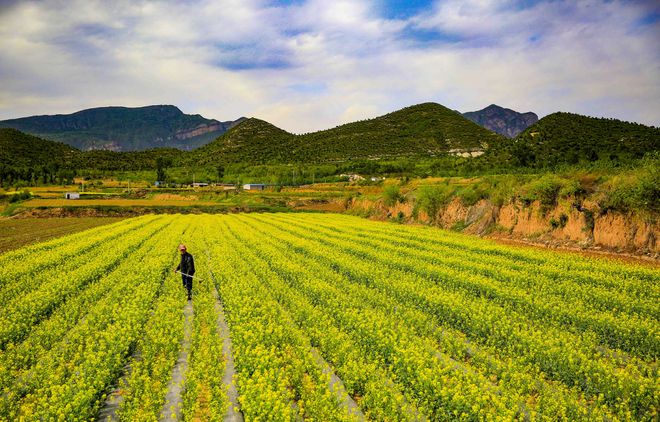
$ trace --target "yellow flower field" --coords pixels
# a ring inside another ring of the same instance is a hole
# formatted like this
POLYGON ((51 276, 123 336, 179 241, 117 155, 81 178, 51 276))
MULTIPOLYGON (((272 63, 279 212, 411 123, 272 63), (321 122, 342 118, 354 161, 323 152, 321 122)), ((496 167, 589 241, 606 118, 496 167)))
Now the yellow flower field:
POLYGON ((183 420, 220 420, 229 411, 240 411, 247 420, 657 420, 660 403, 660 382, 657 359, 660 354, 660 275, 655 268, 504 245, 430 227, 402 226, 335 214, 287 213, 283 214, 169 215, 137 217, 0 254, 0 420, 49 420, 96 419, 108 406, 108 394, 113 391, 119 403, 113 417, 124 420, 155 420, 164 412, 179 412, 183 420), (186 295, 179 276, 172 272, 178 261, 176 246, 183 241, 196 259, 191 318, 185 317, 186 295), (172 388, 174 368, 183 368, 180 390, 172 388))

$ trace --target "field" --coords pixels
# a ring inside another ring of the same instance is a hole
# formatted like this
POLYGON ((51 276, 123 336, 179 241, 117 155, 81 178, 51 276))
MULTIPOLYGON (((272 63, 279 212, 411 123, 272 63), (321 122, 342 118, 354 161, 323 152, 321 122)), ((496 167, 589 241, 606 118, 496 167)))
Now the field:
MULTIPOLYGON (((24 206, 31 207, 82 207, 105 206, 123 207, 140 206, 187 206, 191 205, 191 200, 179 200, 169 199, 165 200, 135 199, 113 198, 111 199, 81 199, 77 200, 55 199, 34 199, 26 202, 24 206)), ((217 205, 217 202, 205 201, 195 201, 194 205, 217 205)))
POLYGON ((25 245, 76 232, 118 221, 118 218, 98 218, 72 218, 38 219, 4 219, 0 220, 0 253, 15 249, 25 245))
POLYGON ((154 420, 171 416, 186 420, 222 419, 226 412, 241 412, 246 420, 655 420, 660 406, 659 356, 660 352, 660 273, 654 268, 503 245, 433 228, 380 223, 343 215, 294 213, 288 214, 180 215, 142 216, 0 254, 0 420, 57 420, 88 419, 154 420), (187 302, 180 278, 172 272, 178 261, 176 246, 183 241, 194 256, 197 272, 192 303, 187 302))

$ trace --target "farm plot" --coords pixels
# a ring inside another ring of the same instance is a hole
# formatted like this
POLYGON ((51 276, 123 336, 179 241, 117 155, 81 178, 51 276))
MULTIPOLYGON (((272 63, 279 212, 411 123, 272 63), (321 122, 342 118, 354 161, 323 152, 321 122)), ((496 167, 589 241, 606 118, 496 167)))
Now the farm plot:
POLYGON ((660 273, 651 268, 506 246, 438 229, 378 223, 344 215, 298 214, 249 214, 245 215, 147 216, 128 220, 12 251, 0 256, 0 387, 0 420, 96 419, 151 420, 174 418, 186 420, 218 420, 238 412, 247 420, 559 420, 656 420, 660 403, 660 383, 657 360, 660 353, 660 273), (193 299, 188 305, 180 279, 173 274, 179 242, 187 243, 197 268, 193 299))

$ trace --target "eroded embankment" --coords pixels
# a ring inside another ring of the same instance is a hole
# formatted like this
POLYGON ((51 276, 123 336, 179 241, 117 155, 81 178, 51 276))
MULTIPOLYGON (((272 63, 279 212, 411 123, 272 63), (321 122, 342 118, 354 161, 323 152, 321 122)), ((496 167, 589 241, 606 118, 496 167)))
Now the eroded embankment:
POLYGON ((552 206, 545 206, 537 201, 527 204, 516 201, 499 206, 484 198, 472 205, 466 205, 456 196, 447 204, 439 208, 435 214, 431 215, 421 210, 415 210, 412 203, 397 203, 388 207, 380 200, 375 201, 366 199, 355 198, 345 204, 345 212, 364 216, 374 219, 391 219, 406 223, 416 223, 431 224, 444 228, 482 236, 536 243, 551 247, 577 248, 582 249, 643 256, 656 260, 660 259, 660 245, 657 241, 660 231, 660 225, 657 218, 601 209, 596 202, 565 201, 552 206))

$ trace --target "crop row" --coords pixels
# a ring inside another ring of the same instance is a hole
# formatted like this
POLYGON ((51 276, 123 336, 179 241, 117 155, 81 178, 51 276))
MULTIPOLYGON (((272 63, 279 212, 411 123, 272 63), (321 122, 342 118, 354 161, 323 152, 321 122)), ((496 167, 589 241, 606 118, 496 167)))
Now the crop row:
POLYGON ((230 331, 238 401, 246 420, 357 420, 361 416, 349 408, 355 403, 368 420, 655 420, 660 404, 657 358, 660 353, 658 273, 646 268, 502 246, 458 234, 433 229, 377 223, 346 216, 311 214, 251 214, 140 217, 0 255, 0 346, 0 420, 54 420, 95 419, 110 389, 118 386, 121 398, 117 415, 122 420, 157 420, 168 408, 177 370, 184 368, 175 401, 184 420, 222 420, 228 408, 226 354, 220 320, 224 318, 230 331), (178 242, 184 242, 195 256, 196 272, 192 303, 186 301, 179 275, 172 274, 178 242))
POLYGON ((263 283, 251 271, 252 263, 242 258, 223 236, 228 230, 222 223, 220 229, 207 232, 211 257, 209 264, 224 305, 231 333, 237 376, 237 385, 241 407, 246 419, 291 420, 299 417, 326 420, 351 419, 347 410, 340 407, 336 396, 328 387, 328 375, 324 374, 313 355, 309 340, 277 302, 263 283))
MULTIPOLYGON (((168 217, 159 224, 161 231, 152 238, 147 235, 149 231, 145 229, 144 244, 125 257, 113 271, 102 277, 86 290, 81 289, 83 300, 78 303, 74 297, 68 306, 60 308, 41 324, 60 330, 61 338, 50 336, 38 325, 26 340, 25 347, 22 342, 15 347, 26 350, 28 344, 43 340, 38 352, 27 361, 17 362, 6 359, 6 364, 16 370, 10 386, 5 388, 0 407, 0 416, 6 420, 27 419, 65 419, 80 418, 89 419, 95 415, 107 387, 113 383, 121 372, 126 360, 142 333, 143 326, 150 314, 150 310, 161 289, 164 268, 171 266, 175 244, 170 245, 169 250, 159 247, 176 239, 178 230, 169 223, 174 222, 174 217, 168 217), (104 286, 96 291, 96 286, 104 286)), ((6 352, 1 356, 10 356, 20 358, 19 354, 6 352)))
MULTIPOLYGON (((467 290, 479 296, 503 303, 532 319, 547 323, 552 322, 561 327, 580 332, 592 332, 606 345, 639 355, 654 357, 660 355, 660 335, 658 322, 654 317, 634 314, 624 314, 590 309, 589 303, 593 302, 593 294, 588 294, 583 298, 576 294, 576 287, 570 285, 560 294, 533 286, 528 286, 526 280, 543 277, 529 272, 520 271, 504 276, 484 275, 473 268, 484 265, 472 259, 457 262, 454 258, 403 247, 393 248, 386 243, 359 239, 349 236, 337 237, 324 232, 317 227, 284 221, 279 225, 270 218, 269 225, 282 228, 318 244, 326 245, 336 251, 338 247, 367 262, 380 261, 392 270, 416 274, 422 277, 443 280, 444 289, 467 290)), ((609 303, 610 310, 625 307, 621 302, 609 303)), ((502 268, 501 272, 506 274, 507 270, 502 268)), ((636 303, 645 301, 641 297, 636 303)), ((626 304, 632 302, 626 297, 626 304)), ((650 309, 658 308, 649 304, 650 309)), ((553 283, 547 279, 546 285, 553 283)))
MULTIPOLYGON (((389 255, 375 256, 369 259, 344 252, 344 246, 338 243, 327 247, 313 239, 322 238, 309 229, 288 233, 296 223, 290 222, 285 228, 276 229, 272 220, 268 219, 268 226, 251 228, 267 232, 269 238, 281 239, 288 234, 290 242, 298 242, 294 249, 299 252, 303 252, 309 262, 325 262, 325 266, 355 282, 374 287, 396 298, 399 303, 412 305, 421 311, 434 316, 439 323, 464 332, 472 341, 495 348, 499 353, 542 370, 544 375, 580 389, 594 400, 600 400, 628 411, 643 413, 654 405, 657 392, 657 369, 653 364, 649 365, 623 353, 614 351, 608 353, 592 336, 583 335, 579 337, 553 328, 541 322, 530 324, 526 315, 520 315, 505 304, 498 304, 494 298, 468 292, 453 292, 445 287, 449 283, 460 282, 473 284, 484 280, 470 280, 469 274, 449 273, 442 278, 435 277, 427 279, 411 272, 397 271, 388 268, 389 255), (299 240, 306 237, 310 239, 303 242, 299 240)), ((425 268, 411 257, 410 263, 425 268)))

